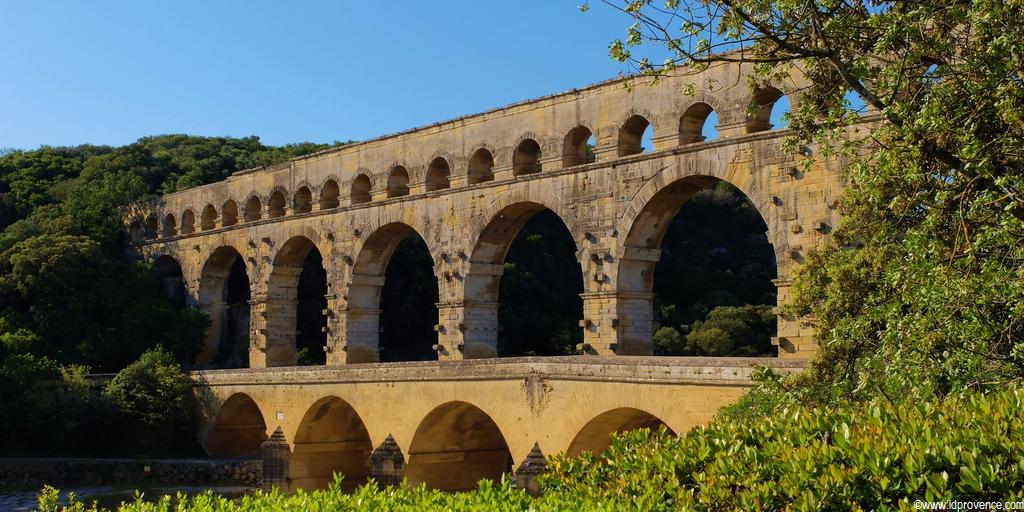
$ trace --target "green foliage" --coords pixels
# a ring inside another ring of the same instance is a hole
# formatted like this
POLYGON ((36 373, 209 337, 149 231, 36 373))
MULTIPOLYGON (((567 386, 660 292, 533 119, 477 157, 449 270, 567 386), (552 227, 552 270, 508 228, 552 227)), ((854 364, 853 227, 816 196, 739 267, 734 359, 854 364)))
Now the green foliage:
POLYGON ((108 383, 103 391, 103 397, 119 410, 129 422, 141 431, 153 431, 159 435, 151 437, 154 441, 171 438, 181 432, 187 432, 189 427, 191 381, 170 353, 160 346, 147 351, 135 362, 123 369, 108 383))
POLYGON ((810 81, 791 111, 788 126, 795 131, 785 145, 795 150, 800 143, 814 148, 805 170, 815 158, 841 157, 849 161, 846 171, 848 186, 839 208, 844 221, 834 231, 834 244, 810 252, 794 283, 791 312, 805 316, 816 330, 821 350, 813 369, 820 401, 881 397, 896 401, 917 401, 970 388, 986 388, 1024 377, 1024 243, 1024 121, 1024 85, 1019 72, 1024 62, 1024 6, 1002 0, 952 3, 938 0, 915 2, 810 2, 754 0, 656 3, 651 0, 627 0, 620 5, 634 20, 625 39, 612 43, 611 56, 656 77, 666 72, 697 73, 715 61, 740 60, 753 67, 752 88, 785 82, 789 72, 803 72, 810 81), (664 65, 645 58, 652 48, 668 51, 664 65), (858 124, 861 113, 877 114, 878 123, 858 124), (745 53, 716 54, 743 45, 745 53))
MULTIPOLYGON (((806 511, 835 510, 910 510, 914 501, 1024 501, 1024 465, 1019 456, 1024 445, 1024 390, 1013 389, 988 395, 977 393, 907 406, 897 406, 886 402, 850 404, 842 408, 785 407, 779 414, 733 421, 718 421, 677 437, 644 429, 617 435, 601 457, 588 453, 577 458, 553 457, 539 482, 544 493, 537 500, 503 482, 481 481, 475 492, 447 493, 406 486, 380 488, 372 482, 351 493, 342 492, 338 480, 327 490, 286 495, 276 492, 244 497, 236 501, 211 495, 164 497, 151 504, 138 499, 119 508, 123 512, 262 510, 538 510, 783 510, 806 511)), ((40 511, 84 510, 55 506, 55 490, 46 488, 40 496, 40 511)))
POLYGON ((774 349, 769 340, 776 330, 776 318, 769 305, 746 305, 735 307, 717 307, 710 312, 704 321, 697 321, 686 337, 687 352, 698 355, 717 356, 755 356, 772 354, 774 349))

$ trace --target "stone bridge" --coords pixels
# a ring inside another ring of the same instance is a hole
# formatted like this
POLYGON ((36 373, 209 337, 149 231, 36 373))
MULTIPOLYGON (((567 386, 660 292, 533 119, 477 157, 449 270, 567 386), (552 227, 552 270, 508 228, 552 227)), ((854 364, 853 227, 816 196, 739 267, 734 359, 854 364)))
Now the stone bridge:
POLYGON ((465 488, 478 476, 495 476, 523 462, 534 447, 544 454, 600 449, 610 431, 663 424, 678 433, 706 420, 747 388, 753 363, 795 369, 816 350, 811 331, 778 310, 777 358, 754 360, 652 358, 654 270, 669 222, 694 193, 724 180, 744 192, 763 219, 776 256, 778 303, 786 302, 793 272, 808 249, 827 242, 843 186, 839 160, 820 158, 813 146, 785 152, 781 144, 788 131, 771 129, 771 111, 782 97, 799 109, 802 76, 767 84, 751 81, 749 67, 718 63, 697 74, 682 72, 651 85, 636 78, 618 79, 301 157, 280 165, 237 172, 225 180, 137 204, 125 219, 133 244, 167 279, 171 290, 210 314, 212 325, 198 363, 211 362, 242 325, 250 369, 196 372, 205 415, 196 428, 207 450, 216 455, 249 454, 270 435, 291 454, 290 478, 299 487, 323 485, 332 470, 342 470, 353 483, 369 475, 402 475, 443 489, 465 488), (581 356, 543 359, 499 359, 499 285, 508 248, 527 220, 544 209, 555 213, 574 240, 582 281, 581 356), (381 299, 385 270, 399 242, 415 234, 427 245, 438 287, 435 362, 379 364, 381 299), (304 336, 299 311, 300 277, 312 260, 326 277, 320 323, 314 323, 326 354, 326 366, 295 368, 298 336, 304 336), (710 115, 717 117, 717 139, 706 140, 710 115))
POLYGON ((212 456, 256 455, 272 430, 278 444, 286 447, 287 468, 278 484, 307 489, 325 486, 338 471, 350 487, 364 482, 368 476, 389 484, 407 477, 411 483, 447 490, 471 489, 480 478, 496 479, 513 472, 521 483, 543 468, 546 455, 599 453, 608 445, 610 433, 645 427, 681 433, 710 419, 721 406, 733 402, 749 387, 752 365, 768 365, 785 374, 801 367, 803 361, 772 358, 661 358, 630 356, 564 356, 541 358, 499 358, 456 361, 359 364, 351 365, 204 371, 194 374, 202 412, 196 432, 212 456))

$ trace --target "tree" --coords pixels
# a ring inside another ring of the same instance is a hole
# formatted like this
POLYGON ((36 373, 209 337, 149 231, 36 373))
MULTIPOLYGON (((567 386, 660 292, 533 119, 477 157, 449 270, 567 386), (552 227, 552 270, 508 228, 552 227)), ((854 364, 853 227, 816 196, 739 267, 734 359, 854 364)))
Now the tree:
POLYGON ((105 387, 102 395, 129 420, 129 426, 138 432, 149 431, 157 435, 138 435, 137 438, 158 445, 178 438, 189 430, 191 381, 170 353, 160 346, 147 351, 135 362, 121 370, 105 387))
POLYGON ((710 0, 694 2, 636 0, 613 4, 634 18, 626 39, 612 42, 610 55, 653 77, 670 72, 696 72, 714 62, 752 63, 759 81, 799 70, 810 79, 788 121, 795 134, 788 143, 818 143, 820 158, 840 153, 854 160, 847 170, 849 185, 840 207, 845 220, 835 232, 835 245, 812 252, 796 277, 792 311, 807 317, 816 330, 821 349, 813 370, 819 398, 883 396, 891 400, 914 400, 1017 379, 1024 375, 1024 282, 1022 274, 1024 223, 1024 52, 1024 5, 998 0, 959 2, 928 0, 915 2, 710 0), (844 128, 856 122, 864 106, 880 116, 867 138, 850 140, 844 128), (647 42, 668 53, 661 65, 641 53, 647 42))

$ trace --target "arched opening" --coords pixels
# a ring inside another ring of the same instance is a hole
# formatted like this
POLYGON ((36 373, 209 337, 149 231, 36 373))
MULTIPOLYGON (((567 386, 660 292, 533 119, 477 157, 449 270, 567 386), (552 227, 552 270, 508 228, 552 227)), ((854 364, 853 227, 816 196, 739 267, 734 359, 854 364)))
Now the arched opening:
POLYGON ((176 220, 173 214, 167 214, 164 218, 163 223, 163 227, 162 232, 164 237, 174 237, 177 233, 177 229, 176 220))
POLYGON ((679 144, 686 144, 705 141, 717 138, 717 116, 711 106, 705 103, 695 103, 688 108, 680 119, 679 130, 679 144))
POLYGON ((493 171, 494 163, 494 158, 490 151, 484 148, 479 148, 472 156, 469 162, 468 175, 468 183, 471 185, 491 181, 494 179, 493 171))
POLYGON ((439 300, 437 283, 433 271, 433 262, 425 242, 413 228, 401 223, 389 223, 373 232, 363 245, 353 266, 353 275, 348 293, 350 310, 346 324, 347 356, 349 362, 429 360, 438 358, 431 347, 437 342, 437 334, 433 328, 438 320, 436 304, 439 300))
POLYGON ((151 216, 146 219, 144 229, 144 236, 146 240, 151 240, 156 239, 159 231, 157 218, 155 216, 151 216))
POLYGON ((448 402, 434 409, 421 422, 411 442, 405 474, 412 485, 425 484, 428 488, 449 491, 461 491, 475 489, 479 480, 486 479, 497 481, 512 469, 511 454, 504 437, 492 418, 476 406, 465 402, 448 402))
POLYGON ((166 255, 162 255, 154 261, 153 267, 160 279, 165 294, 172 303, 179 309, 185 306, 188 295, 187 289, 184 282, 182 269, 180 265, 173 257, 166 255))
POLYGON ((426 179, 426 190, 431 191, 450 188, 450 168, 447 160, 441 157, 437 157, 429 164, 426 179))
POLYGON ((286 201, 285 194, 280 190, 272 193, 268 206, 268 218, 279 218, 285 215, 286 201))
POLYGON ((748 133, 770 130, 774 127, 773 122, 784 124, 783 110, 788 111, 789 107, 789 102, 782 91, 774 87, 766 87, 756 90, 752 100, 754 113, 748 117, 746 129, 748 133))
POLYGON ((143 223, 140 219, 135 219, 130 223, 128 231, 129 233, 129 238, 132 243, 138 243, 144 240, 144 230, 143 223))
POLYGON ((247 395, 243 393, 237 393, 232 395, 221 405, 213 425, 208 435, 205 447, 208 454, 212 457, 259 457, 261 445, 267 438, 266 425, 262 414, 255 402, 247 395))
POLYGON ((295 192, 293 200, 293 213, 298 214, 307 213, 312 211, 312 194, 309 188, 305 186, 302 186, 295 192))
POLYGON ((364 484, 370 473, 370 458, 372 447, 368 432, 362 420, 350 404, 336 397, 325 397, 313 404, 304 415, 295 436, 293 452, 289 461, 289 475, 293 487, 308 490, 327 487, 332 481, 334 473, 343 474, 343 489, 350 490, 364 484))
POLYGON ((245 262, 237 250, 229 246, 223 246, 215 250, 204 265, 201 275, 199 302, 200 308, 208 314, 211 324, 207 332, 206 345, 195 361, 200 364, 213 363, 217 366, 227 368, 248 367, 249 337, 250 286, 245 262))
POLYGON ((298 283, 296 312, 297 362, 301 365, 312 365, 325 364, 326 356, 324 349, 327 337, 325 330, 327 317, 322 313, 327 307, 327 278, 322 256, 314 245, 309 251, 303 263, 298 283))
POLYGON ((465 316, 468 320, 465 332, 466 355, 473 353, 480 357, 535 355, 553 355, 573 353, 575 346, 582 338, 579 322, 583 315, 581 294, 583 290, 582 271, 575 255, 577 250, 574 238, 558 215, 538 203, 524 202, 510 205, 497 214, 482 231, 473 250, 465 283, 465 316))
POLYGON ((200 227, 202 231, 210 230, 215 228, 218 215, 216 208, 212 205, 208 205, 202 210, 200 227))
POLYGON ((368 176, 364 174, 360 174, 352 183, 351 188, 350 200, 352 205, 367 203, 372 200, 371 189, 371 182, 368 176))
POLYGON ((182 214, 181 231, 182 234, 190 234, 194 232, 195 226, 195 213, 191 210, 187 210, 182 214))
POLYGON ((247 200, 245 206, 244 218, 246 222, 251 222, 260 220, 262 217, 262 205, 259 197, 254 195, 247 200))
POLYGON ((299 350, 303 353, 303 364, 322 364, 324 360, 323 346, 327 337, 322 328, 326 325, 323 310, 326 306, 325 297, 327 289, 326 275, 321 254, 313 242, 304 236, 295 236, 282 245, 274 259, 273 266, 269 279, 267 299, 273 306, 266 319, 267 335, 265 354, 267 366, 288 366, 296 364, 299 350))
POLYGON ((596 161, 596 156, 594 150, 596 143, 594 136, 590 129, 584 126, 577 126, 566 135, 563 146, 563 167, 570 167, 590 163, 596 161))
POLYGON ((222 207, 222 226, 232 226, 237 224, 238 220, 238 208, 237 203, 233 200, 227 200, 222 207))
POLYGON ((653 136, 653 131, 650 126, 650 122, 644 117, 640 115, 633 115, 625 121, 619 130, 617 148, 619 157, 626 156, 642 153, 653 150, 653 146, 650 141, 653 136))
POLYGON ((599 415, 587 423, 576 435, 566 451, 567 456, 576 457, 586 451, 599 456, 610 444, 612 434, 633 430, 644 429, 655 431, 663 427, 671 433, 675 434, 659 418, 642 410, 631 408, 618 408, 599 415))
POLYGON ((330 179, 323 184, 321 190, 319 204, 321 210, 335 208, 339 206, 339 187, 337 181, 330 179))
POLYGON ((538 142, 532 139, 524 139, 516 148, 513 154, 513 174, 516 176, 536 173, 541 172, 541 166, 540 162, 541 154, 541 148, 538 142))
POLYGON ((407 170, 402 166, 397 166, 391 170, 387 181, 386 194, 388 198, 404 196, 409 195, 409 178, 407 170))
POLYGON ((776 304, 776 288, 773 281, 777 274, 774 249, 766 233, 768 228, 760 213, 743 192, 728 183, 709 176, 692 176, 669 184, 652 197, 637 216, 625 239, 626 251, 619 263, 618 288, 627 298, 620 299, 620 321, 631 326, 622 345, 635 348, 636 353, 654 353, 664 355, 727 356, 766 356, 778 353, 770 342, 777 329, 772 307, 776 304), (641 315, 639 311, 650 311, 650 316, 641 315))

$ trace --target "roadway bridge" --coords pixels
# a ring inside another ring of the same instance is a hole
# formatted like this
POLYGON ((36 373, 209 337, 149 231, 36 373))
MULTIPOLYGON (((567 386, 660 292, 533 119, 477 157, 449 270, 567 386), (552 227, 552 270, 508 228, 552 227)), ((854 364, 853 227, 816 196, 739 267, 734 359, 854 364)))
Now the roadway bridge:
MULTIPOLYGON (((611 433, 645 427, 654 429, 663 426, 679 434, 711 419, 721 406, 733 402, 749 388, 753 365, 767 365, 784 374, 802 368, 803 361, 772 358, 663 358, 628 356, 567 356, 518 358, 201 371, 193 374, 201 411, 196 430, 203 445, 214 457, 256 456, 272 432, 288 463, 274 482, 285 487, 310 489, 325 486, 338 471, 350 487, 364 482, 369 475, 382 482, 408 481, 446 490, 471 489, 481 477, 495 479, 512 472, 522 481, 533 476, 550 454, 603 451, 611 433)), ((265 459, 265 478, 273 475, 265 459)))

